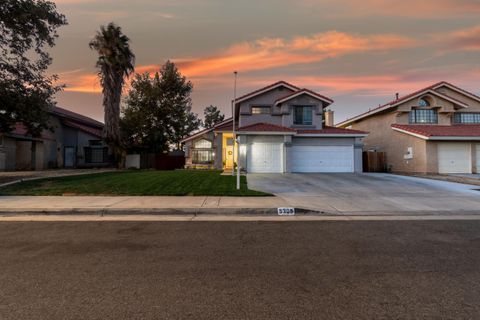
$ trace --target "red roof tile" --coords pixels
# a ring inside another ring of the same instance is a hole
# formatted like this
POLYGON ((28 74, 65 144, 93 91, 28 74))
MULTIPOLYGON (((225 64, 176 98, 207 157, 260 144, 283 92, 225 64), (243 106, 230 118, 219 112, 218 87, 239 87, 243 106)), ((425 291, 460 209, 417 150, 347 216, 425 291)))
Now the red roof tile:
POLYGON ((368 134, 368 132, 357 130, 339 128, 335 127, 330 127, 326 126, 322 129, 302 130, 297 130, 298 135, 299 134, 368 134))
POLYGON ((247 132, 282 132, 297 132, 294 129, 276 125, 268 123, 256 123, 250 125, 238 128, 239 133, 240 132, 242 131, 247 132))
POLYGON ((275 104, 279 102, 280 101, 287 101, 289 97, 295 96, 295 95, 303 93, 308 93, 316 97, 321 100, 325 100, 331 103, 335 102, 332 99, 317 93, 311 90, 304 88, 301 89, 297 91, 295 91, 284 96, 280 98, 275 101, 275 104))
POLYGON ((480 137, 480 125, 474 124, 450 125, 452 126, 440 125, 410 125, 392 124, 392 128, 396 128, 402 130, 427 137, 480 137))
MULTIPOLYGON (((368 116, 383 108, 388 111, 391 108, 385 108, 392 105, 395 105, 423 92, 429 90, 433 90, 438 88, 444 85, 450 86, 459 91, 472 96, 480 100, 480 97, 476 95, 458 87, 448 82, 444 81, 441 81, 434 84, 401 97, 379 106, 371 109, 365 112, 341 122, 341 124, 347 123, 352 120, 359 118, 358 120, 368 116)), ((463 104, 468 105, 468 104, 462 101, 452 97, 446 94, 440 93, 438 91, 438 94, 448 97, 448 98, 463 104)))

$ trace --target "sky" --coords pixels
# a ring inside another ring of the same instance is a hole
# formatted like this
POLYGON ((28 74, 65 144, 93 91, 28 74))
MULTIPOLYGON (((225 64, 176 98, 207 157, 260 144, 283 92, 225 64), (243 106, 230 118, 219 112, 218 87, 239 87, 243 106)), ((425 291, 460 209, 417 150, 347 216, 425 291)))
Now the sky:
POLYGON ((203 117, 203 109, 210 104, 218 106, 227 116, 231 115, 230 102, 233 97, 233 71, 238 71, 238 96, 283 79, 299 87, 305 87, 332 98, 335 102, 331 107, 338 122, 392 100, 397 92, 403 95, 442 80, 447 81, 480 95, 480 0, 281 0, 55 0, 58 10, 67 16, 69 25, 61 28, 56 46, 51 50, 53 61, 50 71, 60 76, 60 82, 66 84, 65 90, 57 95, 58 105, 103 121, 103 111, 100 84, 95 70, 96 53, 87 46, 100 26, 115 22, 131 40, 131 47, 136 56, 136 72, 156 72, 168 58, 176 63, 180 70, 193 84, 193 111, 203 117))

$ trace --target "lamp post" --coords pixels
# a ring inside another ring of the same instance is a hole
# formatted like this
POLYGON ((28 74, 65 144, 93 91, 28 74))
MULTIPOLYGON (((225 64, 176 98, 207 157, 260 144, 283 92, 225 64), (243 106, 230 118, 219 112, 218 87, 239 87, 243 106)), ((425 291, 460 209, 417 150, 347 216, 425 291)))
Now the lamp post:
MULTIPOLYGON (((235 107, 236 109, 236 94, 237 78, 238 72, 234 70, 234 96, 232 109, 233 119, 233 133, 234 161, 234 165, 235 163, 235 154, 236 156, 237 171, 236 188, 238 190, 240 190, 240 173, 239 152, 239 141, 237 140, 235 124, 236 116, 235 107)), ((232 175, 235 173, 235 164, 232 171, 232 175)))

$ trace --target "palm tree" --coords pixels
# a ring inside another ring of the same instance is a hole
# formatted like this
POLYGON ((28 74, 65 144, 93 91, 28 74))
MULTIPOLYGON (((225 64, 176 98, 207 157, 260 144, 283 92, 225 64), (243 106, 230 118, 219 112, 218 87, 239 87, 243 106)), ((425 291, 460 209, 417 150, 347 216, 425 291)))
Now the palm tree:
POLYGON ((122 33, 121 28, 113 23, 109 23, 107 27, 101 25, 100 29, 89 44, 90 48, 97 51, 99 55, 96 66, 99 69, 98 74, 101 80, 103 97, 104 115, 105 124, 103 134, 105 140, 114 156, 114 160, 118 166, 122 166, 124 152, 120 141, 120 105, 122 90, 125 78, 134 72, 134 66, 135 56, 129 46, 129 38, 122 33))

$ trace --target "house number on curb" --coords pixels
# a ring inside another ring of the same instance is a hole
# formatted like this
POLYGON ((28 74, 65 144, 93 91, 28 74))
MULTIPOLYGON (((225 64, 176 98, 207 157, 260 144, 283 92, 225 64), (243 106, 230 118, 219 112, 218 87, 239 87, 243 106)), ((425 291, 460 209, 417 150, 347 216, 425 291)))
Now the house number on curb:
POLYGON ((295 208, 277 208, 278 215, 283 216, 291 216, 295 215, 295 208))

